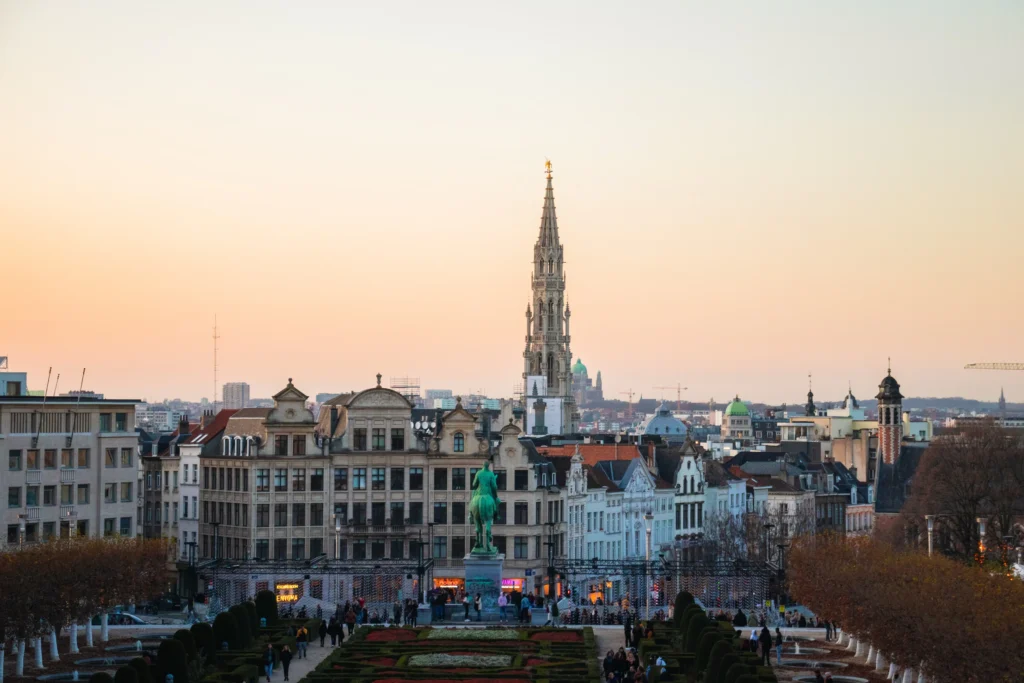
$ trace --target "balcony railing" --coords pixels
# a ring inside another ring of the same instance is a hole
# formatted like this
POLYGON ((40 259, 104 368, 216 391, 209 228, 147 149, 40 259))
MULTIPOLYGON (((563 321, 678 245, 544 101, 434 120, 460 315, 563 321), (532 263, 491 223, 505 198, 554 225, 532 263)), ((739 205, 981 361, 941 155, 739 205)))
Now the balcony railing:
POLYGON ((31 522, 39 520, 40 516, 40 508, 37 506, 31 506, 26 508, 26 520, 31 522))
POLYGON ((60 480, 62 484, 71 484, 75 483, 76 474, 76 470, 71 468, 62 468, 60 471, 60 480))
POLYGON ((41 478, 41 471, 37 469, 30 469, 26 471, 26 485, 40 484, 41 478))
POLYGON ((75 510, 75 506, 70 504, 62 504, 60 507, 60 516, 62 519, 67 518, 74 514, 75 510))

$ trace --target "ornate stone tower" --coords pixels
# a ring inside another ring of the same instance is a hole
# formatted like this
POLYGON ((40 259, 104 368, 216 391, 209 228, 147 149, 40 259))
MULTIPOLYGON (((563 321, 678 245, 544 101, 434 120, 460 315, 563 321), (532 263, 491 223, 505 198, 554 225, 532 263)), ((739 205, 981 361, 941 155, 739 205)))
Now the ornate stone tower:
POLYGON ((561 399, 561 423, 564 434, 576 432, 578 420, 572 390, 570 337, 570 309, 565 297, 565 277, 563 267, 563 248, 559 239, 557 220, 553 193, 551 163, 545 162, 547 182, 538 239, 535 244, 533 270, 531 279, 532 299, 526 310, 527 331, 524 355, 524 389, 529 376, 542 376, 546 378, 546 397, 561 399))
POLYGON ((894 464, 898 458, 903 434, 902 407, 902 396, 899 383, 892 377, 890 367, 887 375, 879 385, 879 392, 876 396, 878 403, 878 446, 880 461, 887 464, 894 464))
POLYGON ((999 418, 1001 423, 1005 424, 1006 418, 1006 401, 1003 389, 1001 388, 1000 396, 998 401, 999 411, 999 418))
POLYGON ((809 390, 807 396, 807 403, 805 407, 805 416, 816 416, 817 410, 814 401, 814 397, 811 382, 811 377, 809 374, 809 390))

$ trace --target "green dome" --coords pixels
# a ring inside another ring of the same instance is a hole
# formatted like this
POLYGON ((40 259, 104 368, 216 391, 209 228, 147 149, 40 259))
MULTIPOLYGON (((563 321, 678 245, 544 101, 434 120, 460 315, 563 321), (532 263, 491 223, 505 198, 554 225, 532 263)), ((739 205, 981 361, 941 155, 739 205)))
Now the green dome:
POLYGON ((736 396, 734 400, 725 408, 725 416, 749 416, 749 411, 746 405, 736 396))
POLYGON ((572 368, 572 374, 586 374, 587 370, 586 366, 582 363, 581 359, 578 358, 572 368))

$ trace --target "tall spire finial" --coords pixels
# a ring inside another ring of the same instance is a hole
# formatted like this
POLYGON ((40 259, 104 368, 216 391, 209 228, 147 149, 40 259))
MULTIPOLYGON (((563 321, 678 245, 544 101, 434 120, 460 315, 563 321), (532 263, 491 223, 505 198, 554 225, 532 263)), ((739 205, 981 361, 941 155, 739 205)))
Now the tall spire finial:
POLYGON ((552 179, 552 164, 550 160, 546 158, 545 163, 545 170, 547 179, 552 179))
POLYGON ((808 373, 808 380, 809 392, 813 390, 812 377, 812 373, 808 373))
POLYGON ((887 373, 890 377, 891 375, 891 357, 887 357, 887 373))

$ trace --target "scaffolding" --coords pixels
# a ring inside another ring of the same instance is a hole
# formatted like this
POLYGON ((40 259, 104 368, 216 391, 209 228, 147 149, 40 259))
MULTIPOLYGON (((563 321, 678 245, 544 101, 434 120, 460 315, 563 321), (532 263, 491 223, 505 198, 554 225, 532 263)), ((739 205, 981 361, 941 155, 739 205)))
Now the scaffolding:
POLYGON ((420 406, 422 401, 421 394, 420 378, 407 376, 395 377, 390 377, 390 388, 404 396, 408 400, 415 406, 420 406))

